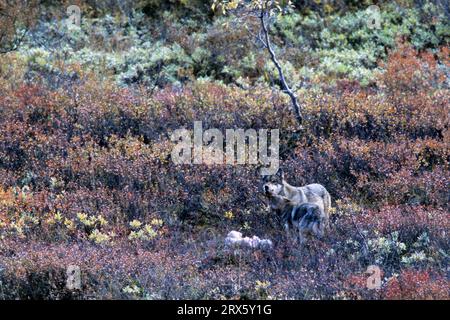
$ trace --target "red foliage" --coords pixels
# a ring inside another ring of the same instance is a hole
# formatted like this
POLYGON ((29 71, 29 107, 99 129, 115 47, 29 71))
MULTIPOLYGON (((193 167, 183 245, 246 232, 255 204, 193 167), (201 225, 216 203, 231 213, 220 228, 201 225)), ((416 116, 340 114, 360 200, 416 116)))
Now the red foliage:
POLYGON ((428 271, 404 270, 399 276, 389 280, 384 293, 384 298, 391 300, 430 300, 439 299, 450 300, 450 295, 449 291, 450 287, 450 283, 448 279, 442 276, 434 276, 428 271))
MULTIPOLYGON (((220 238, 231 229, 243 229, 252 234, 273 239, 277 248, 276 253, 251 255, 239 266, 246 278, 242 296, 255 297, 249 292, 261 275, 273 279, 270 287, 278 296, 313 297, 336 297, 345 283, 360 283, 364 278, 347 279, 349 274, 357 275, 368 262, 369 254, 360 253, 361 245, 347 246, 345 242, 362 243, 356 224, 371 237, 398 231, 400 240, 408 247, 425 231, 430 238, 429 253, 448 249, 448 197, 449 171, 448 90, 443 87, 436 59, 428 53, 419 54, 404 45, 390 56, 377 89, 365 90, 352 83, 341 83, 335 91, 306 91, 303 100, 306 118, 305 129, 299 138, 292 132, 295 125, 287 98, 273 94, 271 90, 257 87, 250 91, 214 83, 191 83, 180 88, 168 87, 150 94, 121 89, 109 83, 88 79, 66 91, 31 85, 12 86, 0 91, 0 239, 4 239, 0 252, 0 266, 8 269, 8 285, 13 286, 20 276, 55 270, 60 277, 63 265, 69 262, 102 266, 116 278, 118 296, 130 277, 140 279, 153 290, 152 279, 164 287, 164 276, 148 279, 144 263, 152 264, 155 270, 171 271, 166 293, 170 297, 219 297, 223 292, 228 298, 238 295, 228 284, 234 277, 236 258, 220 250, 220 238), (361 210, 340 208, 327 239, 309 247, 309 253, 301 252, 286 243, 278 221, 266 213, 260 192, 262 181, 256 166, 196 165, 174 165, 169 156, 173 145, 169 138, 172 131, 179 128, 191 128, 196 120, 203 120, 203 128, 270 128, 279 128, 282 152, 281 166, 290 184, 322 183, 331 192, 333 200, 347 199, 361 210), (156 218, 163 219, 164 225, 155 241, 132 242, 130 224, 135 218, 146 225, 156 218), (94 229, 111 238, 108 246, 95 244, 91 236, 94 229), (190 290, 198 286, 197 271, 206 285, 191 295, 182 292, 183 275, 190 290), (80 213, 90 217, 101 217, 108 222, 101 226, 98 220, 87 226, 79 218, 80 213), (65 251, 73 254, 74 260, 60 258, 65 251), (128 250, 137 250, 142 260, 135 258, 128 250), (224 212, 233 211, 233 219, 224 218, 224 212), (221 294, 208 292, 208 286, 218 290, 221 294), (104 262, 111 255, 116 259, 114 263, 104 262), (211 231, 214 237, 201 236, 211 231), (39 253, 37 258, 31 254, 35 249, 39 253)), ((423 287, 416 297, 443 297, 444 282, 416 274, 405 273, 388 285, 386 298, 413 297, 415 276, 423 287)), ((32 291, 24 280, 17 292, 11 289, 10 297, 25 297, 32 291)), ((448 63, 448 50, 444 48, 439 62, 448 63)), ((399 256, 397 265, 385 266, 389 272, 399 272, 399 256)), ((94 267, 92 278, 102 277, 94 267)), ((437 259, 431 266, 438 269, 441 261, 437 259)), ((99 285, 91 291, 102 292, 103 286, 99 285)), ((356 299, 369 294, 357 291, 356 299)), ((50 292, 42 291, 35 295, 46 296, 50 292)))

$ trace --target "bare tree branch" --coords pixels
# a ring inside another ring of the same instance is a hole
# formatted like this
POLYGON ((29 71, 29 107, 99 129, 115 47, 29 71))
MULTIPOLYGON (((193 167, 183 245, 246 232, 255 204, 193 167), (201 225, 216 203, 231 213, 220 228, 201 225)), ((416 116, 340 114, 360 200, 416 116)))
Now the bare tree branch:
POLYGON ((280 81, 282 85, 283 92, 289 95, 292 103, 295 115, 297 121, 301 126, 303 119, 301 112, 301 108, 298 102, 298 100, 293 90, 291 89, 286 80, 280 63, 277 58, 273 48, 271 44, 269 34, 269 30, 266 21, 266 16, 267 12, 263 9, 262 9, 259 17, 264 35, 264 40, 261 39, 261 41, 268 51, 270 55, 272 61, 276 67, 278 71, 280 81))

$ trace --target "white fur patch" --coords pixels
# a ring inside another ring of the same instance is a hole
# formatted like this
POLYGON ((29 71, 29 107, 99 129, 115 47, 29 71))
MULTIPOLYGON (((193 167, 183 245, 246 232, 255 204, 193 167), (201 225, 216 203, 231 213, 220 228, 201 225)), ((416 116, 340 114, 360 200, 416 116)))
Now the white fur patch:
POLYGON ((273 247, 272 241, 268 239, 261 239, 256 236, 251 237, 253 238, 247 237, 242 237, 242 233, 235 231, 230 231, 224 241, 227 247, 242 247, 256 249, 269 249, 273 247))

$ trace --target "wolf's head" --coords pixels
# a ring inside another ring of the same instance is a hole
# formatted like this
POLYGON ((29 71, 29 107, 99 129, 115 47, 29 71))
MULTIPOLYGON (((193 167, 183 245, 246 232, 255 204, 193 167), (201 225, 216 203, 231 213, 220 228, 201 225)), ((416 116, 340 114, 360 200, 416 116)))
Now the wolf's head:
POLYGON ((270 183, 265 183, 263 186, 263 190, 266 196, 277 195, 279 195, 282 191, 282 185, 274 183, 268 182, 270 183))
POLYGON ((268 206, 271 212, 274 213, 285 222, 285 223, 289 221, 290 214, 294 206, 293 202, 284 196, 280 195, 281 190, 282 186, 272 185, 265 185, 264 187, 266 196, 268 200, 268 206))

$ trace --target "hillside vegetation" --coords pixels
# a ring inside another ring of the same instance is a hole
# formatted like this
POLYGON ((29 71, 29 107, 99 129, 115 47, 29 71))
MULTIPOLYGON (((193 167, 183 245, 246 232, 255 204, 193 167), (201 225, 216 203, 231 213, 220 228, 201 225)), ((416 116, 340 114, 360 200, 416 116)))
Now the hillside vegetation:
POLYGON ((366 9, 373 1, 294 1, 296 7, 276 21, 271 32, 280 61, 301 102, 304 116, 303 130, 298 131, 289 98, 281 92, 273 64, 244 27, 231 16, 211 12, 211 1, 140 1, 94 1, 77 1, 83 14, 80 27, 64 24, 65 9, 55 1, 42 1, 32 20, 6 30, 10 37, 0 41, 12 41, 22 27, 30 28, 18 46, 0 55, 0 299, 445 299, 449 299, 449 156, 449 16, 442 1, 380 1, 382 29, 368 29, 366 9), (263 181, 257 165, 175 165, 171 159, 171 133, 178 128, 193 128, 194 121, 202 121, 203 128, 280 129, 280 166, 291 185, 322 183, 332 195, 332 226, 324 239, 312 239, 302 248, 287 238, 278 217, 267 211, 262 189, 263 181), (230 250, 223 245, 224 237, 232 230, 273 240, 274 248, 267 250, 230 250), (66 286, 67 268, 73 264, 81 269, 81 290, 69 290, 66 286), (368 265, 379 266, 383 285, 377 291, 366 288, 368 265))

